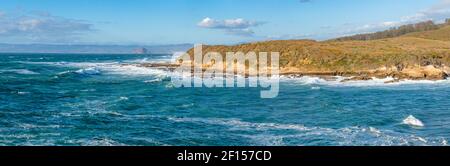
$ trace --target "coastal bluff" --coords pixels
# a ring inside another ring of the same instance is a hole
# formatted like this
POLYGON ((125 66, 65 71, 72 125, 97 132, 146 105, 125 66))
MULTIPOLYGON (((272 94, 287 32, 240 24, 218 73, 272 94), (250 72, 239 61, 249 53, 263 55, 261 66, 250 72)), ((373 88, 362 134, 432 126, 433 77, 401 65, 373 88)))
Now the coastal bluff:
MULTIPOLYGON (((352 80, 367 80, 373 77, 381 78, 392 77, 398 80, 406 79, 419 80, 437 80, 446 79, 450 73, 450 25, 444 25, 439 28, 427 31, 410 33, 396 37, 387 38, 372 40, 347 40, 343 41, 335 40, 324 41, 304 40, 284 40, 266 41, 235 45, 228 46, 224 45, 207 46, 203 46, 203 53, 210 52, 218 52, 225 56, 226 52, 241 52, 245 53, 252 52, 280 52, 280 75, 290 75, 339 76, 352 76, 352 80)), ((188 51, 188 54, 193 56, 193 48, 188 51)))

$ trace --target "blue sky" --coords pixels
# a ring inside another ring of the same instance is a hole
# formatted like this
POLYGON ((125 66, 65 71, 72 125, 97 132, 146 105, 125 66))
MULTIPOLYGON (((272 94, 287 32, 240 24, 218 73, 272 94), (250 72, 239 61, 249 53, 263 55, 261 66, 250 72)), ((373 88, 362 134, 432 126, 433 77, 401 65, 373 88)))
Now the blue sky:
POLYGON ((320 40, 351 34, 377 31, 404 24, 427 20, 441 21, 445 18, 450 18, 450 0, 101 0, 3 0, 0 4, 0 43, 45 43, 86 44, 165 44, 188 43, 226 44, 254 41, 277 39, 297 39, 308 38, 320 40))

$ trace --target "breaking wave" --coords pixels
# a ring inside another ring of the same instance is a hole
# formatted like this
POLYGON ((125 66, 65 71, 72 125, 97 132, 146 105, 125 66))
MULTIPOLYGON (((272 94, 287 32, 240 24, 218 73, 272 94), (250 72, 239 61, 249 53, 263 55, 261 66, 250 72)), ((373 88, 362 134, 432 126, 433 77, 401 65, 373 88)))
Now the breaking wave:
POLYGON ((307 144, 298 143, 294 140, 307 140, 322 139, 326 142, 327 138, 340 145, 348 145, 352 146, 359 145, 382 146, 403 145, 418 145, 422 146, 431 145, 447 145, 447 141, 445 138, 423 137, 411 134, 400 133, 389 130, 383 130, 372 127, 367 127, 355 126, 333 129, 335 128, 317 127, 309 127, 299 124, 262 123, 255 123, 242 121, 238 119, 210 118, 183 118, 169 117, 168 119, 175 122, 194 123, 199 123, 211 125, 217 125, 226 126, 231 131, 259 131, 258 134, 240 134, 240 136, 247 137, 254 141, 255 144, 260 145, 278 146, 279 145, 309 145, 307 144), (296 133, 278 135, 267 134, 274 130, 289 130, 296 131, 296 133))
POLYGON ((280 80, 286 82, 293 82, 298 83, 304 85, 313 85, 336 86, 342 86, 359 87, 382 86, 393 86, 406 85, 410 85, 425 84, 423 85, 432 84, 441 84, 445 85, 446 84, 450 85, 450 79, 440 80, 435 81, 429 80, 404 80, 397 82, 389 83, 385 83, 394 80, 394 78, 390 77, 379 79, 381 78, 374 78, 371 80, 351 81, 341 82, 344 80, 350 77, 343 77, 339 76, 333 77, 329 80, 323 78, 317 77, 308 76, 304 76, 296 78, 290 78, 282 76, 281 76, 280 80))
POLYGON ((128 64, 123 64, 116 62, 105 62, 101 63, 85 62, 21 62, 24 63, 35 64, 46 65, 50 65, 60 67, 65 67, 80 68, 75 71, 67 71, 59 74, 64 74, 74 72, 78 74, 89 75, 96 75, 104 73, 105 74, 125 75, 132 76, 146 76, 150 75, 155 76, 166 76, 168 75, 166 71, 155 69, 144 67, 140 67, 136 65, 128 64))
POLYGON ((94 67, 90 67, 92 68, 81 69, 74 72, 80 74, 85 75, 96 75, 101 74, 101 71, 98 69, 94 67))

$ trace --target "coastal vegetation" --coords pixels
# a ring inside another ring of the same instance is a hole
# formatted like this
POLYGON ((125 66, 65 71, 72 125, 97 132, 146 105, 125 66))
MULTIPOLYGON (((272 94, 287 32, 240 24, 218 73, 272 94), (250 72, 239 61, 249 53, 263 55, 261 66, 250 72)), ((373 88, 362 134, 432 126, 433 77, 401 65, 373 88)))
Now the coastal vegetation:
MULTIPOLYGON (((450 63, 450 20, 443 24, 435 24, 430 21, 416 24, 406 25, 378 33, 356 35, 352 37, 340 38, 333 40, 324 41, 304 40, 286 40, 266 41, 235 45, 231 46, 222 45, 210 46, 203 46, 203 53, 210 52, 220 52, 223 56, 227 52, 280 52, 280 70, 281 74, 310 75, 332 75, 355 76, 355 79, 369 79, 372 77, 386 77, 391 76, 398 80, 403 79, 431 79, 433 80, 444 79, 448 76, 450 63)), ((193 56, 193 48, 187 53, 193 56)))
POLYGON ((417 32, 421 32, 435 30, 439 29, 448 25, 450 25, 450 19, 446 19, 445 23, 441 24, 436 24, 432 21, 418 22, 420 23, 404 25, 397 27, 391 28, 387 30, 379 32, 364 34, 359 34, 351 36, 338 38, 333 40, 339 41, 358 40, 374 40, 387 38, 398 37, 407 34, 417 32))

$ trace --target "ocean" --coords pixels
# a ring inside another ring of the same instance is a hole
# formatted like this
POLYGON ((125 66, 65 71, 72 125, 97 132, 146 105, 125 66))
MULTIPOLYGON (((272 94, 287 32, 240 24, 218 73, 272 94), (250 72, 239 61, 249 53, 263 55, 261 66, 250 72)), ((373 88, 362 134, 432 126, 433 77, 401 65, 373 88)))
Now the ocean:
POLYGON ((233 146, 237 145, 258 146, 386 146, 398 145, 413 146, 423 146, 432 145, 445 146, 450 138, 450 80, 434 81, 406 81, 390 84, 385 84, 386 79, 377 79, 369 81, 354 81, 342 83, 338 81, 328 81, 315 77, 281 78, 279 95, 275 98, 267 99, 260 99, 260 88, 175 88, 170 79, 171 73, 167 71, 127 65, 139 63, 167 61, 173 56, 164 54, 146 55, 30 54, 12 54, 2 53, 0 57, 0 145, 24 145, 117 146, 126 145, 165 146, 192 145, 211 146, 218 145, 233 146), (404 122, 411 116, 425 124, 419 127, 404 122))

